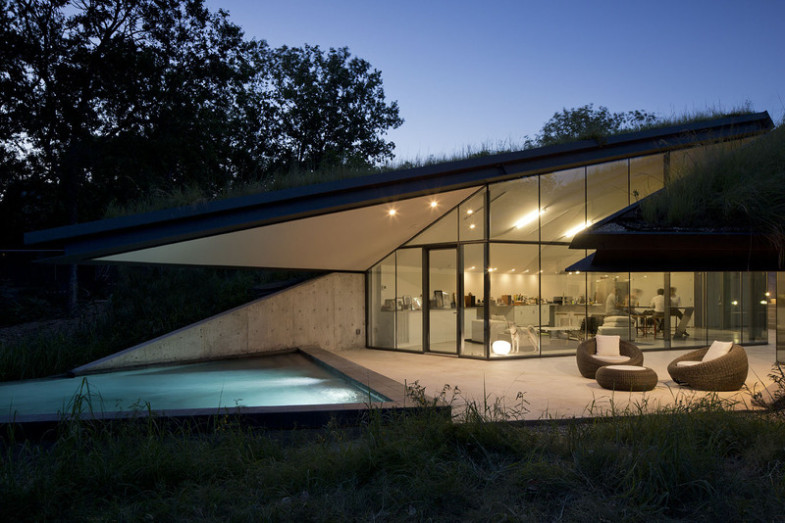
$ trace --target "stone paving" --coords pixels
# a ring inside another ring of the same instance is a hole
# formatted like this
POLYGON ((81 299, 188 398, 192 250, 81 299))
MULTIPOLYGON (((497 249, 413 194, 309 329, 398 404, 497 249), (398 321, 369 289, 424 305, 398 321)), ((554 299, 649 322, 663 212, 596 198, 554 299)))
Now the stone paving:
MULTIPOLYGON (((337 354, 366 368, 388 377, 403 385, 417 382, 431 396, 437 396, 448 385, 447 399, 453 398, 454 387, 460 388, 460 395, 454 398, 452 404, 456 412, 463 408, 465 402, 474 401, 479 406, 499 404, 511 411, 516 411, 521 405, 520 392, 527 411, 523 417, 528 420, 600 416, 629 407, 633 412, 644 406, 649 412, 658 408, 705 397, 710 393, 694 391, 673 382, 667 372, 668 363, 688 350, 644 351, 644 365, 653 369, 658 374, 658 382, 654 390, 645 392, 615 392, 604 389, 594 380, 584 378, 579 374, 574 356, 570 356, 494 361, 473 360, 428 354, 417 354, 365 349, 338 350, 337 354)), ((755 408, 751 402, 751 393, 763 390, 772 384, 769 374, 775 361, 775 350, 773 342, 767 345, 746 347, 750 368, 745 387, 741 391, 716 393, 720 398, 732 401, 737 409, 755 408)), ((769 340, 775 340, 772 331, 769 340)))

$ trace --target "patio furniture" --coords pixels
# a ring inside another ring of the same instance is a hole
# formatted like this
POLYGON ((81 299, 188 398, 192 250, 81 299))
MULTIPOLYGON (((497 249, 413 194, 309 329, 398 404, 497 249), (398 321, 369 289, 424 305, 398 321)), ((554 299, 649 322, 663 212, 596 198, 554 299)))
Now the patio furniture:
POLYGON ((639 348, 631 342, 619 340, 619 345, 618 356, 597 354, 597 338, 591 338, 584 341, 579 344, 576 352, 576 360, 581 375, 587 378, 594 379, 597 371, 601 367, 608 365, 617 365, 621 364, 630 365, 642 365, 643 361, 643 355, 639 348))
POLYGON ((598 384, 604 388, 619 391, 646 391, 651 390, 657 385, 658 377, 655 371, 647 367, 636 365, 607 365, 599 368, 596 372, 596 379, 598 384))
POLYGON ((692 351, 677 358, 668 365, 667 370, 673 380, 680 385, 686 385, 694 389, 710 391, 732 391, 739 390, 745 383, 749 367, 746 353, 743 347, 733 343, 728 352, 718 357, 706 360, 704 358, 712 347, 706 347, 692 351))

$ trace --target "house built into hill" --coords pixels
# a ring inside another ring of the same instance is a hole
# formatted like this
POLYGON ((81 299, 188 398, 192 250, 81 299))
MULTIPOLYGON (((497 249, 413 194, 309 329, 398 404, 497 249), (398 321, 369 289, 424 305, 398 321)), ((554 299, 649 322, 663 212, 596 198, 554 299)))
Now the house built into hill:
MULTIPOLYGON (((365 291, 343 295, 333 282, 324 292, 336 293, 333 303, 353 299, 350 309, 362 311, 360 343, 370 349, 435 353, 487 360, 574 353, 579 340, 601 331, 618 332, 647 350, 702 346, 714 339, 731 339, 748 345, 768 342, 766 315, 768 295, 766 267, 697 266, 657 267, 644 264, 613 268, 585 266, 566 270, 592 254, 587 248, 569 249, 575 235, 662 188, 699 158, 716 150, 739 147, 774 127, 768 113, 757 113, 630 133, 611 137, 494 155, 131 216, 29 233, 25 241, 38 247, 63 249, 54 262, 164 264, 321 270, 341 273, 365 291), (652 321, 652 302, 661 290, 667 298, 667 322, 652 321)), ((307 306, 274 312, 291 316, 292 325, 308 323, 328 347, 336 346, 335 329, 319 329, 320 323, 337 321, 307 306)))

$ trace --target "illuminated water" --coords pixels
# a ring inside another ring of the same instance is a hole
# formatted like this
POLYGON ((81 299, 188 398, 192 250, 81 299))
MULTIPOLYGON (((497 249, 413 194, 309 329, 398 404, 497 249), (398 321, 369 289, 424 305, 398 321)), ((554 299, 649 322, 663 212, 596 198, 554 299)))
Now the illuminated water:
MULTIPOLYGON (((130 411, 149 408, 158 410, 235 407, 261 407, 359 403, 384 400, 380 396, 356 386, 314 362, 302 354, 293 353, 274 356, 147 368, 114 372, 83 377, 0 383, 0 416, 63 413, 72 413, 75 396, 89 397, 91 409, 96 412, 130 411)), ((88 411, 87 403, 82 402, 82 412, 88 411)))

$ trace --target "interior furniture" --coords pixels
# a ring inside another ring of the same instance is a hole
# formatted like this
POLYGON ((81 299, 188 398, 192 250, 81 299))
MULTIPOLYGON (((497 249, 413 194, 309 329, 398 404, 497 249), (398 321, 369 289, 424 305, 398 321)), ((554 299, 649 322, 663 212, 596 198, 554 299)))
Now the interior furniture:
POLYGON ((733 343, 728 351, 716 357, 711 357, 710 350, 717 342, 711 346, 689 352, 673 360, 667 367, 668 372, 673 380, 680 385, 685 385, 697 390, 716 391, 732 391, 739 390, 744 384, 746 380, 749 366, 746 352, 742 346, 733 343))
POLYGON ((599 385, 607 389, 618 391, 646 391, 651 390, 656 386, 658 379, 656 372, 649 368, 638 365, 607 365, 599 368, 596 372, 596 379, 599 385))
POLYGON ((597 371, 601 367, 614 364, 637 365, 643 365, 643 355, 640 349, 634 343, 619 339, 618 344, 618 356, 613 355, 597 354, 597 337, 585 340, 579 344, 576 353, 576 362, 581 375, 587 378, 594 379, 597 371))
MULTIPOLYGON (((506 331, 508 327, 508 322, 504 319, 492 319, 489 320, 491 344, 494 340, 500 339, 500 335, 506 331)), ((471 325, 471 341, 478 343, 483 343, 484 339, 484 321, 481 319, 473 319, 471 325)))
POLYGON ((619 335, 623 339, 629 341, 634 341, 636 330, 633 324, 633 320, 628 315, 617 315, 613 316, 606 316, 602 324, 598 327, 597 334, 606 335, 619 335))

